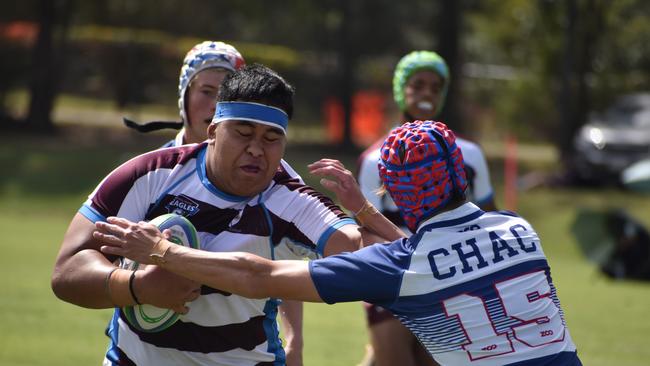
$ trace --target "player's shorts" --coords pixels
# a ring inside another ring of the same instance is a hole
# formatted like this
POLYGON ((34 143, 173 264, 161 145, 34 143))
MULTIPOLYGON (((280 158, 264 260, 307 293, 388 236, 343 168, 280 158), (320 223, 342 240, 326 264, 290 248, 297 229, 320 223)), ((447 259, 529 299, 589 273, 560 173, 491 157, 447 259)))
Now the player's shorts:
POLYGON ((364 302, 362 302, 363 307, 366 312, 366 315, 368 326, 372 326, 376 324, 380 323, 386 320, 394 318, 393 314, 388 310, 380 306, 364 302))

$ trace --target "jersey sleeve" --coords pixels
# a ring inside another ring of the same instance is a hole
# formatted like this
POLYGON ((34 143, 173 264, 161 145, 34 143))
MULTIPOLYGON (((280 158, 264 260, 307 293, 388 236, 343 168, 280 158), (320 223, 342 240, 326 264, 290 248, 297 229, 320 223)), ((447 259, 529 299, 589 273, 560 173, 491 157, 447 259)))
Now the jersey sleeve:
POLYGON ((361 160, 359 165, 358 182, 362 193, 368 201, 381 211, 383 209, 381 197, 376 193, 381 189, 382 185, 379 175, 378 165, 379 155, 377 148, 377 152, 373 151, 361 157, 361 160))
POLYGON ((145 216, 147 204, 142 198, 148 196, 146 192, 147 188, 144 184, 134 185, 126 175, 122 166, 107 176, 96 188, 89 196, 87 200, 78 211, 92 222, 101 221, 105 221, 108 216, 119 216, 134 221, 139 221, 145 216))
POLYGON ((408 266, 410 256, 404 253, 402 242, 404 238, 389 244, 375 244, 354 252, 344 253, 309 262, 310 274, 321 299, 329 304, 340 302, 364 301, 384 306, 394 303, 397 299, 404 271, 408 266))
POLYGON ((290 243, 293 248, 301 247, 312 251, 321 256, 330 237, 336 230, 346 225, 356 225, 356 222, 349 217, 328 197, 305 184, 297 173, 283 161, 282 176, 276 180, 276 183, 272 190, 266 193, 266 198, 263 203, 273 216, 274 230, 280 230, 282 233, 273 233, 274 237, 280 235, 287 238, 286 243, 290 243))
POLYGON ((124 163, 115 169, 104 178, 90 195, 79 211, 84 216, 93 222, 105 220, 108 216, 118 216, 136 222, 143 219, 157 191, 162 185, 169 169, 161 165, 170 164, 160 153, 154 152, 136 157, 124 163))
POLYGON ((473 196, 472 200, 476 205, 481 205, 493 199, 493 188, 491 184, 489 171, 486 159, 480 147, 474 143, 467 141, 464 144, 460 145, 465 163, 471 167, 474 171, 474 176, 472 184, 473 190, 473 196))

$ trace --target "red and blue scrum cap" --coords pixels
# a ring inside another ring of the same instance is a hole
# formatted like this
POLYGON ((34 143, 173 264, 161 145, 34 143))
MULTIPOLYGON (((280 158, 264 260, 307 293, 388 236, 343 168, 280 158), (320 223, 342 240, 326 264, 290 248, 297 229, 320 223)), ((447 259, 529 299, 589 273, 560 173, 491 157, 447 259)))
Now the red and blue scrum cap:
POLYGON ((379 173, 385 187, 399 209, 409 229, 414 232, 421 220, 440 210, 454 197, 464 197, 467 184, 462 153, 455 141, 455 135, 444 123, 432 121, 413 121, 393 129, 385 140, 381 148, 381 158, 379 164, 379 173))

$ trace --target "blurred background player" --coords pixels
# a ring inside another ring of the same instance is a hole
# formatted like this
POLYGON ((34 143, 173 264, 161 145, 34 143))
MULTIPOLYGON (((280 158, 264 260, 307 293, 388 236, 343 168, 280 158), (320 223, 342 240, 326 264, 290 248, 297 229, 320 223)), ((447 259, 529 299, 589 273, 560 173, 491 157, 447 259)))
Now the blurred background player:
POLYGON ((179 146, 185 144, 203 142, 207 137, 207 129, 214 115, 218 92, 225 76, 245 65, 245 60, 237 49, 227 43, 216 41, 204 41, 194 46, 185 56, 179 77, 178 94, 178 103, 181 122, 151 122, 140 125, 125 118, 125 124, 129 127, 136 129, 142 132, 147 132, 166 128, 181 129, 174 139, 166 143, 163 147, 179 146))
POLYGON ((173 142, 169 141, 168 146, 177 146, 182 144, 203 142, 207 137, 207 129, 211 122, 214 115, 218 93, 225 76, 245 65, 244 57, 231 45, 221 42, 205 41, 193 47, 186 55, 179 76, 179 97, 178 102, 180 115, 184 125, 173 142))
MULTIPOLYGON (((433 51, 413 51, 402 58, 397 64, 393 78, 393 95, 400 112, 400 124, 417 120, 433 120, 443 108, 450 81, 449 69, 443 58, 433 51)), ((396 319, 387 311, 381 307, 365 304, 371 344, 361 365, 372 365, 374 352, 374 366, 395 365, 398 361, 402 365, 435 365, 414 336, 396 319)), ((380 148, 385 138, 382 138, 362 153, 359 159, 358 182, 365 197, 385 216, 408 233, 397 207, 388 195, 380 195, 382 184, 379 176, 378 165, 380 157, 380 148)), ((456 142, 463 152, 465 173, 468 179, 467 198, 486 211, 496 210, 493 192, 486 160, 481 149, 476 143, 457 137, 456 142)))

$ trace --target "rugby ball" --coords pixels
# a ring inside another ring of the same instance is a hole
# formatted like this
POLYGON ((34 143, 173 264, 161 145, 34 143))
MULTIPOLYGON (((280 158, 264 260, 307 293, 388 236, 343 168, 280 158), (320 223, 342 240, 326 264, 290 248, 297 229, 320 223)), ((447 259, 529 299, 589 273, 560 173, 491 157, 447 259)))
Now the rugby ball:
MULTIPOLYGON (((137 329, 144 332, 158 332, 168 328, 178 320, 180 315, 169 309, 160 308, 146 304, 123 307, 122 310, 128 322, 137 329)), ((171 238, 168 240, 176 244, 198 249, 199 243, 196 230, 192 223, 184 217, 176 214, 164 214, 153 219, 149 222, 157 227, 162 231, 167 229, 171 230, 171 238)), ((121 267, 130 270, 142 269, 145 265, 124 258, 121 267)))

